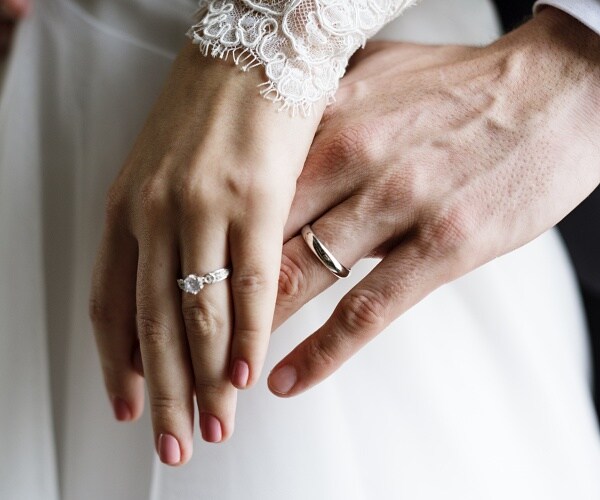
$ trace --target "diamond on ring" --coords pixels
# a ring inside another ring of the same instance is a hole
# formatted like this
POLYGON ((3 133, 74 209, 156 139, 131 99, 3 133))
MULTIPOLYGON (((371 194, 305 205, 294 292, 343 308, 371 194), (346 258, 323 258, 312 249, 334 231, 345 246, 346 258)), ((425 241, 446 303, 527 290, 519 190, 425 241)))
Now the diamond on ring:
POLYGON ((201 276, 194 274, 190 274, 184 278, 176 280, 180 289, 187 293, 190 293, 196 295, 203 289, 205 285, 219 282, 225 280, 229 275, 232 269, 228 268, 224 268, 211 272, 207 273, 201 276))

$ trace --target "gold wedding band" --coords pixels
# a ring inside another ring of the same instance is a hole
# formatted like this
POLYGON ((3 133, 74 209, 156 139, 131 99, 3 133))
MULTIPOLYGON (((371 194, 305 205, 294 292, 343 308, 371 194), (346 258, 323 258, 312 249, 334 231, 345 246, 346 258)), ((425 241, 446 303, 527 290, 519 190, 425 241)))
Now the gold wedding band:
POLYGON ((345 278, 349 276, 350 270, 340 263, 318 238, 313 232, 310 225, 307 224, 302 228, 301 233, 305 242, 323 265, 338 278, 345 278))

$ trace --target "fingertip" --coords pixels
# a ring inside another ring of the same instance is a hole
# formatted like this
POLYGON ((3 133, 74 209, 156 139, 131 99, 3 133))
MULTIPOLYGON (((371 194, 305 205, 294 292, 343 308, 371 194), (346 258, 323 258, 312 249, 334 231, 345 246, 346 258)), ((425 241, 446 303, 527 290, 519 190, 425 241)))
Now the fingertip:
POLYGON ((157 452, 161 461, 162 462, 167 465, 176 466, 181 464, 182 454, 180 444, 176 437, 168 433, 161 433, 158 438, 157 448, 157 452))
POLYGON ((143 412, 144 400, 143 395, 135 394, 125 395, 121 394, 121 395, 114 394, 109 397, 112 406, 114 417, 118 422, 132 422, 139 419, 143 412))
POLYGON ((112 399, 113 410, 115 418, 119 421, 127 421, 132 420, 133 414, 129 405, 126 401, 121 398, 117 396, 113 396, 112 399))
POLYGON ((275 396, 284 397, 290 396, 292 391, 298 384, 298 371, 292 364, 284 364, 273 369, 268 378, 267 383, 269 389, 275 396))
POLYGON ((219 419, 213 415, 209 413, 205 412, 201 412, 199 417, 200 419, 200 426, 202 437, 206 442, 213 443, 218 443, 223 441, 223 428, 221 423, 219 419))

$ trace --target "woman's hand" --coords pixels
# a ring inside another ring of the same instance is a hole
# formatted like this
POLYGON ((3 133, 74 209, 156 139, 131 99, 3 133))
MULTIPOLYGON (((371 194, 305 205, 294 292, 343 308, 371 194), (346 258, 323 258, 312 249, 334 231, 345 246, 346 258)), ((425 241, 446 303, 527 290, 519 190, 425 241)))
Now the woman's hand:
MULTIPOLYGON (((299 181, 285 235, 292 235, 311 220, 314 232, 340 261, 349 267, 365 256, 384 257, 380 264, 342 299, 327 322, 278 363, 269 378, 270 389, 277 395, 293 396, 322 381, 402 313, 439 286, 531 240, 561 220, 600 183, 600 37, 562 12, 547 8, 526 25, 487 48, 435 47, 394 43, 370 43, 354 61, 337 94, 337 102, 327 109, 299 181)), ((299 235, 285 243, 274 328, 336 280, 312 254, 299 235)))
POLYGON ((8 52, 12 38, 16 21, 25 16, 29 12, 30 6, 29 0, 0 0, 0 63, 8 52))
POLYGON ((257 86, 263 79, 260 68, 243 73, 230 62, 200 56, 197 46, 187 43, 177 58, 167 82, 108 197, 106 223, 94 272, 90 309, 107 389, 118 420, 136 419, 142 411, 143 395, 140 360, 148 387, 156 447, 163 462, 182 465, 190 458, 192 450, 194 390, 196 395, 202 434, 206 441, 219 442, 228 438, 233 431, 237 389, 251 386, 259 377, 270 334, 276 297, 284 227, 300 173, 323 109, 308 118, 293 118, 259 95, 257 86), (196 296, 180 291, 176 279, 193 273, 200 275, 229 265, 233 270, 229 280, 205 286, 196 296), (138 339, 142 359, 134 360, 138 339))

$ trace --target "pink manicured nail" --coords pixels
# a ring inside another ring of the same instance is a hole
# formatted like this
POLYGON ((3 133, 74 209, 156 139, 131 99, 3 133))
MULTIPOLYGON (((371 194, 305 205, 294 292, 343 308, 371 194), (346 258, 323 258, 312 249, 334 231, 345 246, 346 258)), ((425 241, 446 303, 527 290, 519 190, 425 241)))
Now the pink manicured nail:
POLYGON ((158 441, 158 450, 159 456, 162 462, 169 465, 174 465, 180 462, 181 457, 181 453, 178 441, 177 442, 176 438, 169 434, 160 434, 158 441))
POLYGON ((212 415, 207 413, 200 413, 200 421, 202 436, 204 440, 208 442, 215 443, 222 441, 222 430, 220 421, 212 415))
POLYGON ((292 365, 286 365, 277 369, 271 373, 268 380, 270 388, 275 392, 281 394, 287 394, 293 387, 296 383, 297 379, 297 371, 292 365))
POLYGON ((122 399, 116 396, 112 400, 115 418, 120 421, 124 421, 132 419, 132 413, 127 403, 122 399))
POLYGON ((249 374, 249 368, 248 364, 244 361, 238 359, 234 362, 232 373, 231 380, 234 386, 242 389, 245 388, 248 382, 249 374))

